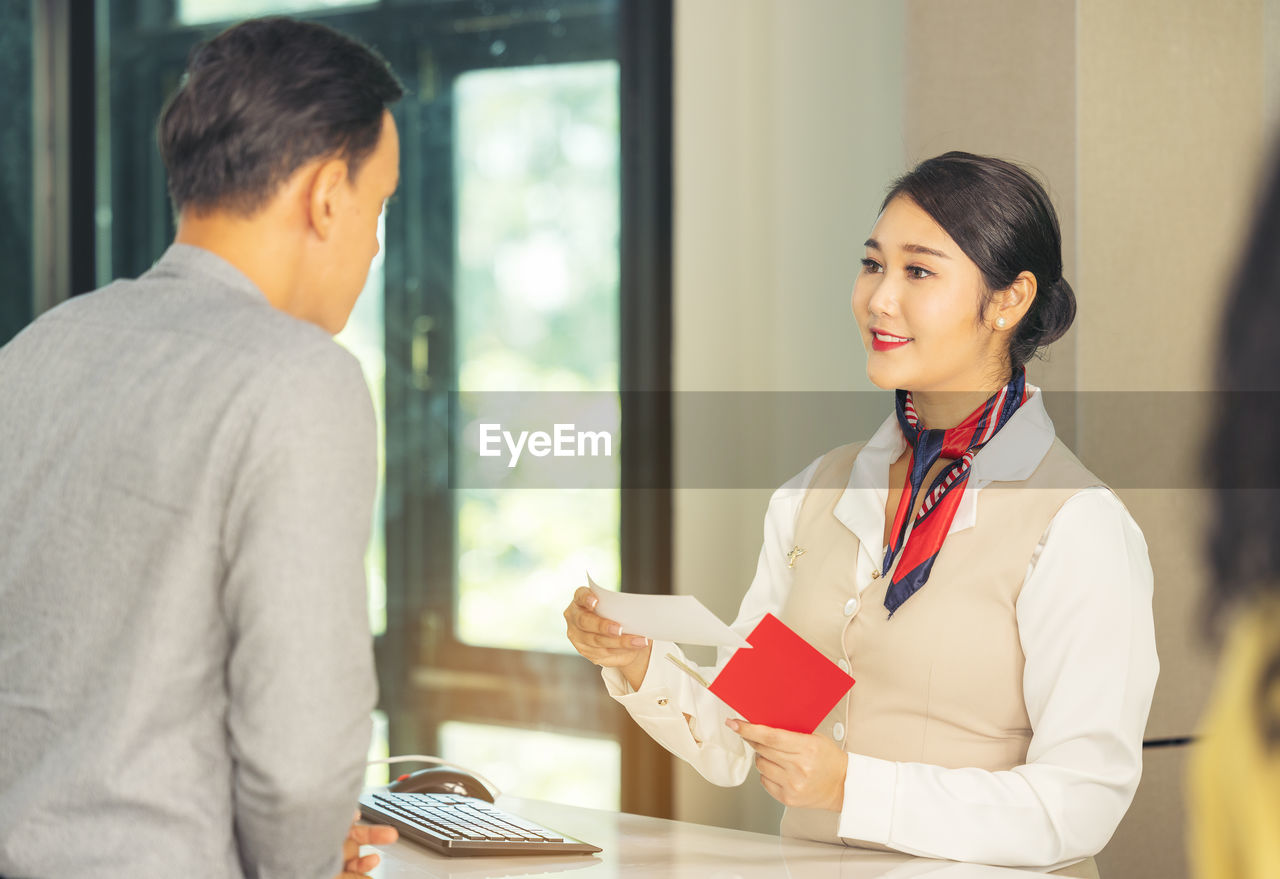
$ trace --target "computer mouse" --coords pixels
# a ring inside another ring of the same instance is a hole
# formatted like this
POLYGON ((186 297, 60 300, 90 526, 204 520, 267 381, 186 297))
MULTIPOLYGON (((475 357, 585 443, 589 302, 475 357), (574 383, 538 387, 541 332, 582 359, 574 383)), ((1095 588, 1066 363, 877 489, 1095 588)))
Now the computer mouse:
POLYGON ((473 776, 464 772, 447 768, 427 768, 407 775, 403 775, 389 785, 388 791, 398 793, 448 793, 481 799, 493 804, 495 798, 485 785, 473 776))

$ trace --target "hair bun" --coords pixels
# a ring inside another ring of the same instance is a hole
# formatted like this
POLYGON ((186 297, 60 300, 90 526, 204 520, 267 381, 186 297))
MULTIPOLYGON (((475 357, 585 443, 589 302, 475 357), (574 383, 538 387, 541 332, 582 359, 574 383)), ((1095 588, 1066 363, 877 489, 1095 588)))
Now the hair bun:
POLYGON ((1060 275, 1057 279, 1038 291, 1024 324, 1027 332, 1020 335, 1025 343, 1034 350, 1049 345, 1063 336, 1073 323, 1076 313, 1076 299, 1073 289, 1065 277, 1060 275))

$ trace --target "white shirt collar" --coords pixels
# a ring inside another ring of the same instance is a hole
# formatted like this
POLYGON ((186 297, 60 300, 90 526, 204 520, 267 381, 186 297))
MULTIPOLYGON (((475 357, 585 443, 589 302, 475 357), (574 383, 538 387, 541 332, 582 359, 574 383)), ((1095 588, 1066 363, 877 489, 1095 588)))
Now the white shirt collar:
MULTIPOLYGON (((993 481, 1017 481, 1030 477, 1048 452, 1055 437, 1053 424, 1046 411, 1040 389, 1028 384, 1029 397, 1000 430, 975 456, 969 479, 948 533, 953 533, 975 526, 978 495, 984 486, 993 481)), ((847 487, 835 507, 835 516, 858 537, 875 559, 882 550, 889 466, 908 449, 894 412, 890 414, 860 451, 853 464, 847 487)))

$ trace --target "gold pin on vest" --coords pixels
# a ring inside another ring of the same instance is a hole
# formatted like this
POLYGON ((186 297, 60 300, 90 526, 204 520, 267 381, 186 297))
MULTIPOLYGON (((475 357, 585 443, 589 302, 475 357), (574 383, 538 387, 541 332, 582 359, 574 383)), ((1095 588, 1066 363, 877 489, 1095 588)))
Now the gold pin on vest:
POLYGON ((789 569, 794 568, 796 560, 808 551, 796 545, 792 550, 787 553, 787 558, 788 562, 787 566, 789 569))

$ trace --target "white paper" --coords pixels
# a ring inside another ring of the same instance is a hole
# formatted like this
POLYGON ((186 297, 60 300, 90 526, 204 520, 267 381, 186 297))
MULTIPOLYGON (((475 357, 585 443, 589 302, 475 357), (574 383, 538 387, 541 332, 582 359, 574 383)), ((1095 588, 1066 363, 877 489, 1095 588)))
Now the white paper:
POLYGON ((599 601, 594 611, 599 615, 620 624, 624 634, 639 635, 654 640, 670 641, 682 644, 740 648, 751 646, 747 641, 717 617, 696 598, 689 595, 649 595, 617 592, 600 587, 587 574, 589 586, 599 601))

